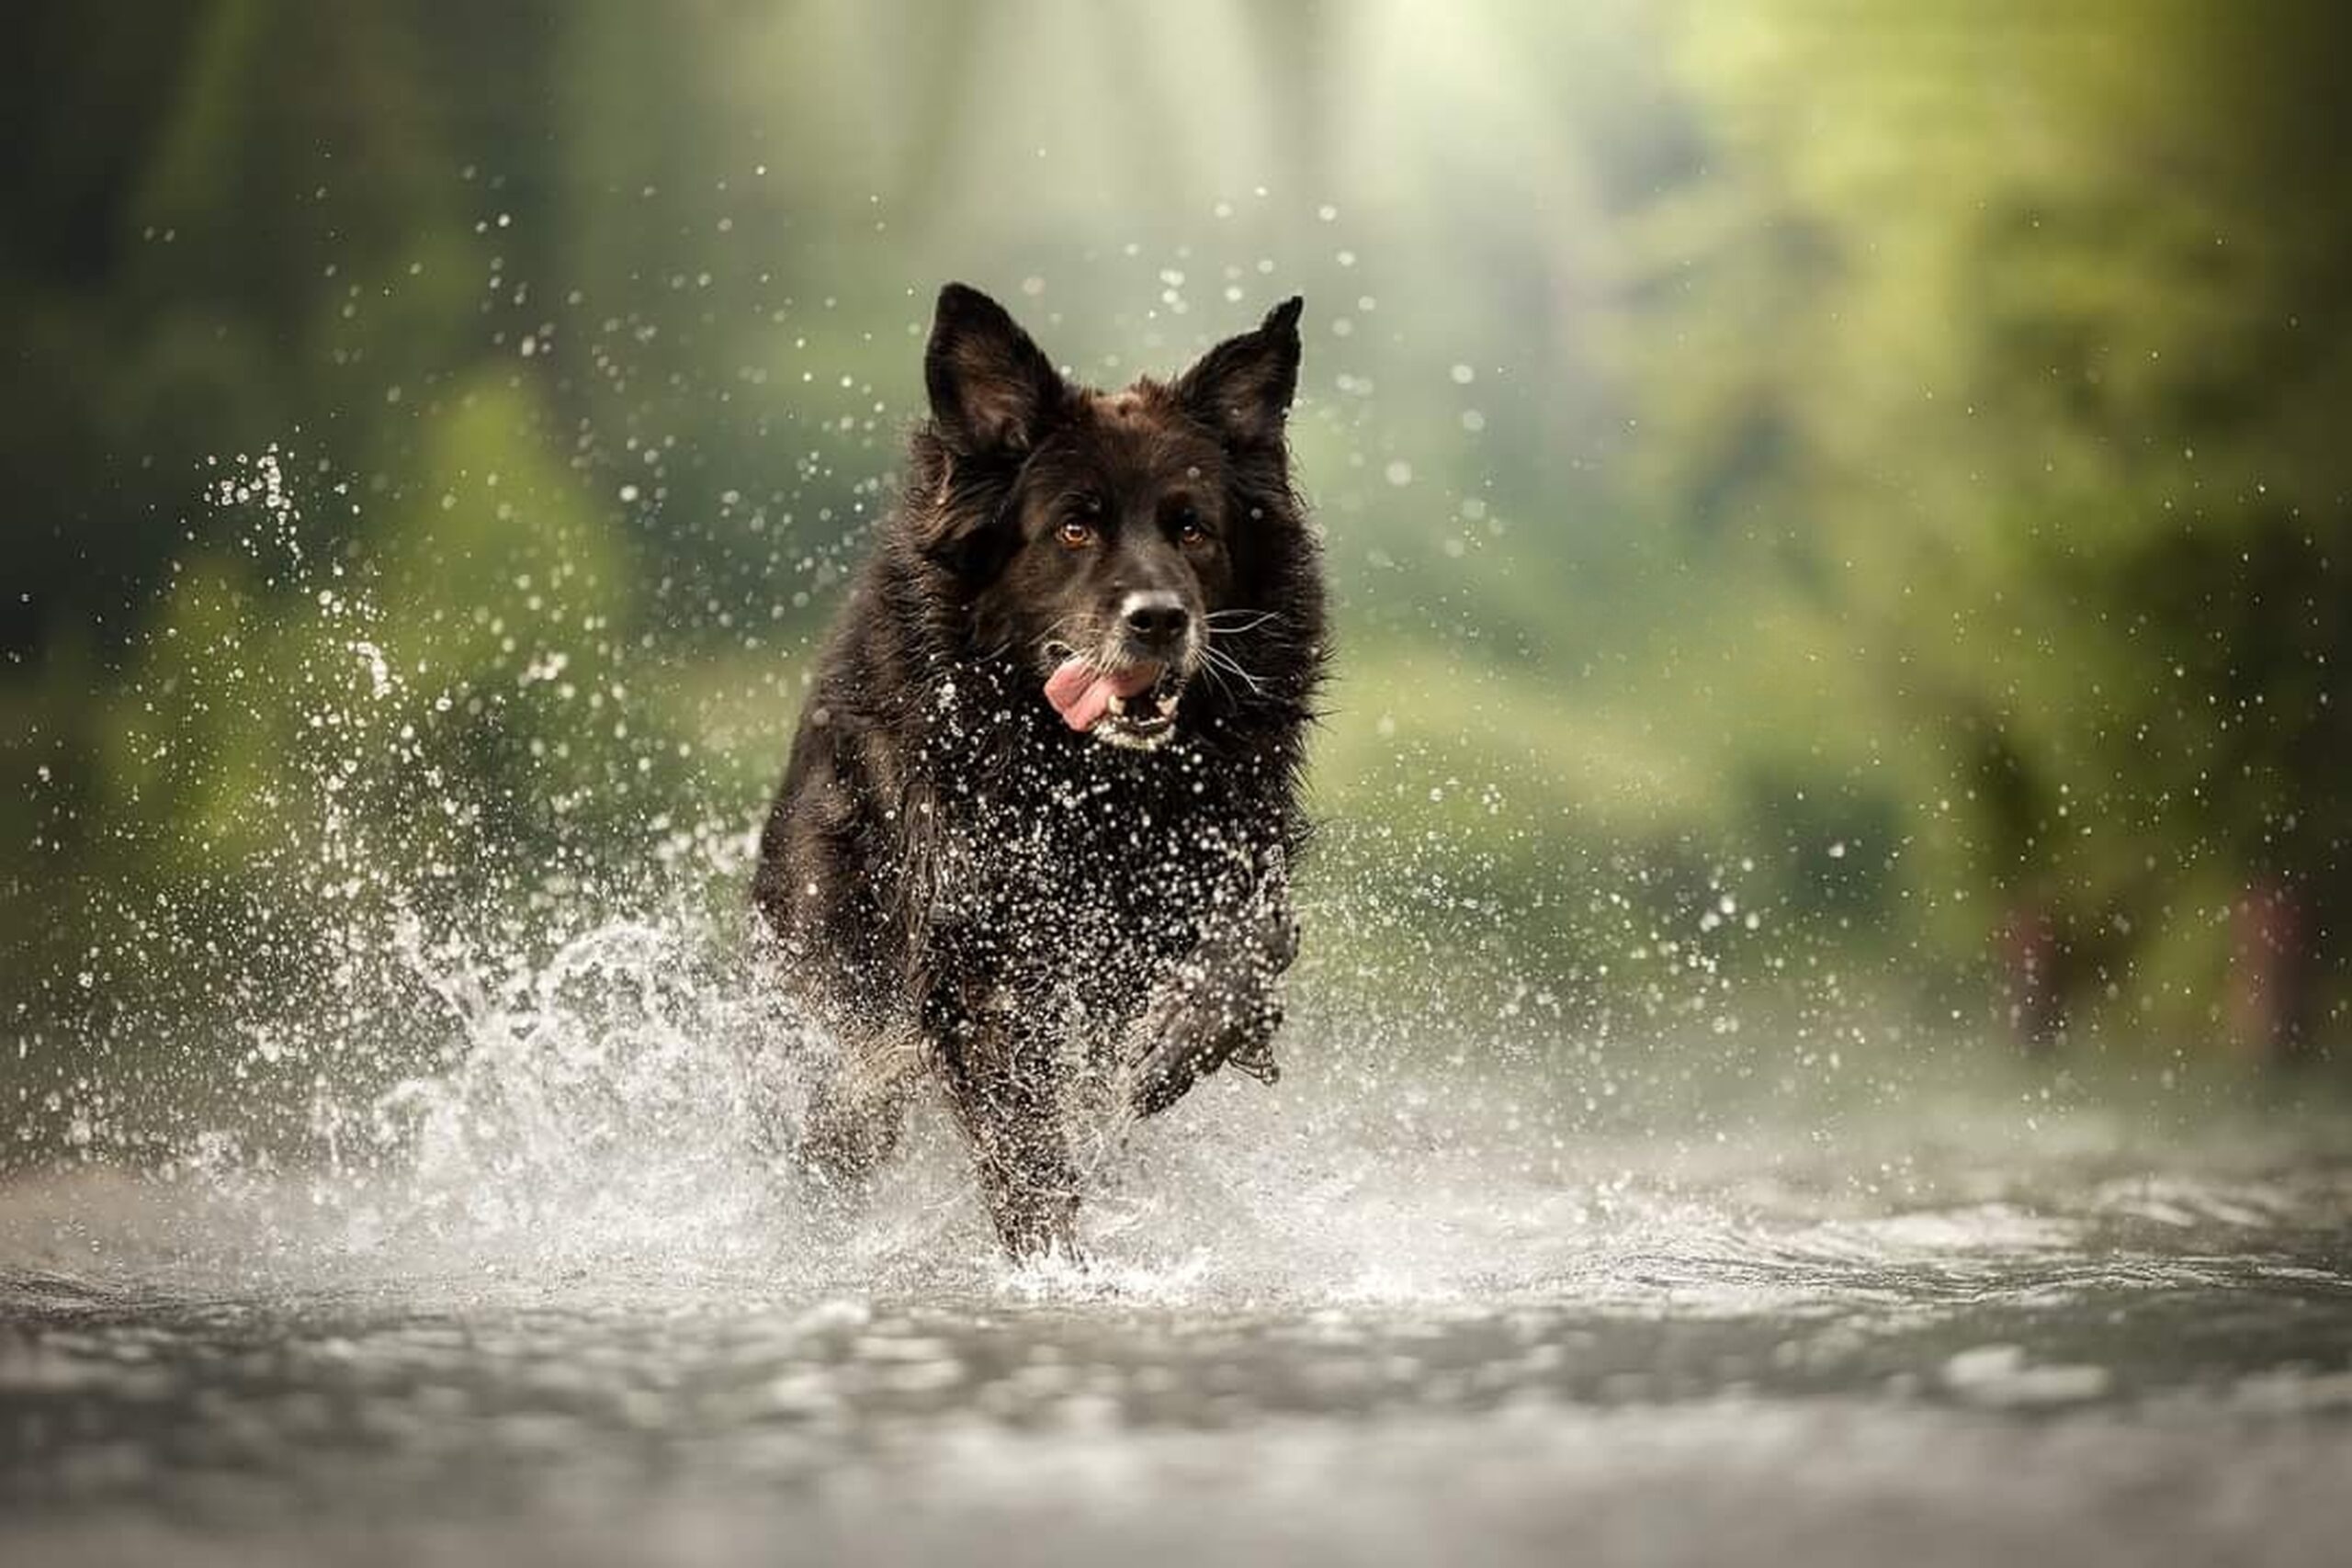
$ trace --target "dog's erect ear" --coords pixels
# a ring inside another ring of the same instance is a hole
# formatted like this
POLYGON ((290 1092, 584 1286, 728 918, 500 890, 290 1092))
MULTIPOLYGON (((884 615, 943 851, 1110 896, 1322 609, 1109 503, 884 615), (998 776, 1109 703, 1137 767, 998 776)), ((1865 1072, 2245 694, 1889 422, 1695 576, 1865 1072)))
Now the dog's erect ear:
POLYGON ((950 451, 960 457, 1023 452, 1033 447, 1061 408, 1067 393, 1062 378, 1031 338, 994 299, 961 283, 948 283, 940 293, 924 367, 933 419, 950 451))
POLYGON ((1221 342, 1176 381, 1175 391, 1186 408, 1235 446, 1272 445, 1282 441, 1286 415, 1295 392, 1301 352, 1298 321, 1304 301, 1295 296, 1273 308, 1256 330, 1221 342))

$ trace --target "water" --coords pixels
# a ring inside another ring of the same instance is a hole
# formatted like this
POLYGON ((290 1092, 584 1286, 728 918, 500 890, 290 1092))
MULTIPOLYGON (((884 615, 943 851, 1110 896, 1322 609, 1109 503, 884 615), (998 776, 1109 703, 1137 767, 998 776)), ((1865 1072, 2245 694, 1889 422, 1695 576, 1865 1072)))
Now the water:
MULTIPOLYGON (((2114 1111, 1917 1107, 1819 1132, 1769 1118, 1690 1138, 1619 1130, 1554 1141, 1539 1077, 1396 1074, 1372 1092, 1307 1049, 1278 1090, 1219 1082, 1106 1161, 1090 1263, 1015 1269, 995 1258, 940 1119, 867 1206, 827 1205, 737 1147, 646 1165, 674 1130, 570 1140, 534 1162, 450 1141, 399 1169, 78 1172, 0 1188, 0 1554, 12 1562, 723 1562, 757 1555, 864 1561, 1560 1562, 1566 1555, 1882 1561, 2337 1562, 2352 1509, 2352 1172, 2311 1129, 2183 1136, 2114 1111)), ((485 1117, 513 1099, 462 1071, 401 1094, 447 1097, 435 1118, 485 1117)), ((531 1028, 508 1028, 503 1071, 526 1075, 531 1028)))
MULTIPOLYGON (((349 584, 324 588, 300 694, 319 720, 248 803, 257 902, 148 901, 51 992, 91 1000, 87 1031, 39 1030, 55 1075, 10 1085, 82 1157, 0 1179, 0 1562, 735 1562, 752 1556, 888 1562, 1555 1562, 1580 1555, 1659 1561, 2334 1562, 2352 1528, 2352 1152, 2340 1114, 2248 1111, 2160 1065, 2137 1110, 2011 1064, 1986 1040, 1926 1041, 1871 1023, 1815 953, 1712 882, 1668 938, 1596 868, 1561 868, 1554 913, 1610 965, 1613 1004, 1567 976, 1521 976, 1495 947, 1474 854, 1430 831, 1336 824, 1316 854, 1279 1087, 1212 1080, 1169 1117, 1090 1141, 1089 1262, 1015 1269, 997 1256, 953 1135, 935 1113, 866 1201, 814 1191, 773 1148, 825 1057, 738 941, 751 841, 731 791, 703 826, 587 824, 553 857, 447 788, 403 715, 447 705, 377 652, 383 620, 349 584), (1782 1021, 1717 960, 1736 943, 1766 944, 1804 988, 1782 1021)), ((206 661, 225 712, 271 700, 259 659, 206 661)), ((289 575, 303 562, 272 460, 258 486, 289 575)))

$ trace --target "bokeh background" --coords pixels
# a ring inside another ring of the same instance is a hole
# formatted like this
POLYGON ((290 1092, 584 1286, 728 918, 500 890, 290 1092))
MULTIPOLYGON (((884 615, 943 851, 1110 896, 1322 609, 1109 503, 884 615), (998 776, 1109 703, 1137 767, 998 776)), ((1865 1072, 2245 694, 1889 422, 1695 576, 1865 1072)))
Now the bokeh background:
POLYGON ((733 908, 746 835, 780 766, 810 648, 897 474, 933 291, 953 276, 998 293, 1082 379, 1169 370, 1294 291, 1309 309, 1295 445, 1339 591, 1340 673, 1317 761, 1316 977, 1416 991, 1414 1018, 1541 1016, 1559 1042, 1635 1041, 1662 1075, 1727 1061, 1817 1067, 1885 1043, 2121 1084, 2344 1078, 2352 636, 2352 124, 2340 81, 2352 28, 2330 4, 1810 0, 930 5, 913 0, 498 4, 193 0, 178 5, 21 7, 0 75, 0 463, 7 507, 0 650, 0 1161, 137 1134, 164 1103, 300 1096, 322 1066, 289 1017, 398 1033, 401 956, 680 896, 733 908))

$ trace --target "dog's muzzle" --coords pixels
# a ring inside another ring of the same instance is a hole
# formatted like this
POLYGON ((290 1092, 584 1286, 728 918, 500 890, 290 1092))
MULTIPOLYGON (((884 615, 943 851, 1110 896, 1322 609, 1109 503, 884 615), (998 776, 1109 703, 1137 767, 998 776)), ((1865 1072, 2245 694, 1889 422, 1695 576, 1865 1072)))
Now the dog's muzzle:
POLYGON ((1058 660, 1046 682, 1046 696, 1068 727, 1105 743, 1141 750, 1156 749, 1173 733, 1185 681, 1182 666, 1174 660, 1134 660, 1113 661, 1083 658, 1057 644, 1047 650, 1058 660))

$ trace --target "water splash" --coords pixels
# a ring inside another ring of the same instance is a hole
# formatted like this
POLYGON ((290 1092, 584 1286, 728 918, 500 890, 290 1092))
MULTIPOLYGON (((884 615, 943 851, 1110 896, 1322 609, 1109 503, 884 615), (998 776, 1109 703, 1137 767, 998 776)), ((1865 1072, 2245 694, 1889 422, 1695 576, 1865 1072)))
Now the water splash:
MULTIPOLYGON (((312 547, 279 454, 267 452, 218 484, 267 600, 187 604, 174 702, 224 713, 290 706, 303 717, 290 735, 232 729, 233 742, 267 750, 217 818, 242 878, 201 904, 141 907, 123 954, 167 953, 189 981, 90 1014, 82 1060, 44 1106, 91 1164, 150 1171, 161 1190, 82 1228, 99 1242, 75 1269, 181 1269, 190 1278, 442 1281, 720 1280, 788 1292, 1320 1308, 1556 1299, 1732 1312, 1859 1292, 1898 1265, 1965 1273, 1969 1257, 2060 1251, 2104 1227, 2275 1212, 2200 1173, 2135 1190, 2116 1172, 2145 1160, 2150 1142, 2117 1119, 2035 1106, 1943 1131, 1947 1158, 1913 1113, 1841 1118, 1822 1090, 1860 1079, 1834 1049, 1781 1051, 1724 1023, 1735 1003, 1708 942, 1756 926, 1713 882, 1690 935, 1628 931, 1635 961, 1655 956, 1652 1013, 1628 1021, 1581 997, 1574 977, 1523 973, 1474 939, 1492 895, 1465 893, 1442 844, 1339 824, 1305 893, 1313 940, 1293 977, 1280 1088, 1219 1077, 1163 1119, 1105 1132, 1083 1227, 1091 1260, 1011 1268, 989 1242, 960 1144, 936 1107, 919 1117, 904 1156, 866 1193, 831 1192, 791 1159, 795 1130, 833 1047, 783 1003, 744 900, 754 849, 745 802, 716 787, 657 793, 636 817, 566 807, 605 783, 640 781, 677 748, 646 725, 602 759, 540 757, 477 786, 455 760, 502 711, 481 678, 418 653, 357 566, 312 547), (1802 1122, 1724 1112, 1672 1091, 1696 1060, 1807 1105, 1802 1122), (2092 1207, 2052 1216, 2031 1190, 2054 1153, 2109 1185, 2092 1207), (1449 947, 1419 924, 1432 900, 1459 908, 1465 940, 1449 947), (1703 1052, 1661 1049, 1669 1023, 1704 1035, 1703 1052)), ((590 707, 569 649, 517 642, 507 688, 590 707)), ((164 778, 217 781, 225 743, 192 731, 158 739, 164 778)), ((1624 898, 1594 890, 1585 907, 1631 923, 1624 898)))

